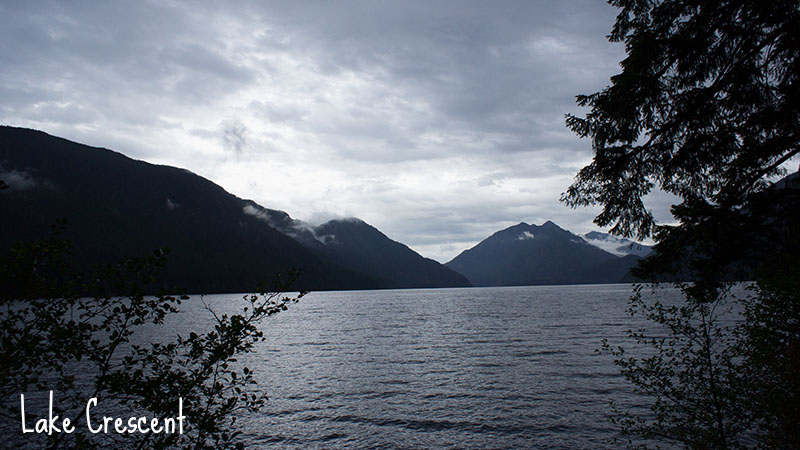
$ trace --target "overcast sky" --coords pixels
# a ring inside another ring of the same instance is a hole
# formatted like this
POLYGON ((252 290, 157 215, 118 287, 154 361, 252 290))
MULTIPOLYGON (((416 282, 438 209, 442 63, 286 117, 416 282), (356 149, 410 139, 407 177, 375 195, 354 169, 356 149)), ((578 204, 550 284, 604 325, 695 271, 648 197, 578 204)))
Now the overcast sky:
POLYGON ((617 11, 602 1, 426 1, 412 1, 82 2, 8 1, 0 2, 0 120, 2 124, 33 128, 90 145, 110 148, 137 159, 186 168, 213 181, 235 195, 313 223, 344 216, 357 216, 423 255, 445 262, 499 229, 521 222, 540 224, 549 219, 578 234, 593 230, 594 209, 571 209, 557 201, 578 170, 592 159, 589 141, 577 139, 564 125, 564 113, 584 113, 574 105, 574 95, 600 90, 618 70, 624 48, 605 41, 617 11))

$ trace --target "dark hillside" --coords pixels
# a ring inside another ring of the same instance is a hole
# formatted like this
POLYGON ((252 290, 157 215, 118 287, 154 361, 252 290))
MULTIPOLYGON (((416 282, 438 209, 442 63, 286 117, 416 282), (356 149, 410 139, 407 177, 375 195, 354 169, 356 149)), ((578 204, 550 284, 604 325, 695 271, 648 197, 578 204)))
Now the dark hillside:
POLYGON ((305 271, 297 287, 312 289, 375 288, 381 285, 374 278, 343 268, 325 256, 306 247, 243 210, 246 203, 213 183, 186 170, 137 161, 110 150, 82 145, 32 130, 0 126, 0 176, 10 188, 0 192, 0 208, 3 218, 0 246, 4 252, 14 240, 43 237, 57 218, 68 217, 67 237, 74 242, 76 260, 83 264, 117 260, 127 257, 146 254, 156 248, 169 246, 172 250, 162 283, 167 286, 181 286, 193 292, 236 292, 252 290, 258 280, 273 278, 273 274, 298 266, 305 271))

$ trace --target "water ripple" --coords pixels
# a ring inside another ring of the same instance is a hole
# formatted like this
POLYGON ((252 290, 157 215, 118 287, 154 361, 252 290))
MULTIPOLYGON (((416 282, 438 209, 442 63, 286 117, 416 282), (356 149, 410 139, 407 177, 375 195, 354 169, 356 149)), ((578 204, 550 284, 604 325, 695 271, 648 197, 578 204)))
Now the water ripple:
MULTIPOLYGON (((630 399, 631 393, 609 358, 595 354, 602 338, 623 336, 634 325, 625 311, 630 288, 623 286, 568 286, 311 293, 288 311, 272 318, 264 325, 264 348, 241 360, 255 371, 271 398, 262 414, 241 417, 249 445, 256 448, 605 448, 614 431, 606 420, 609 399, 630 399)), ((229 297, 213 296, 219 306, 224 308, 229 297)))

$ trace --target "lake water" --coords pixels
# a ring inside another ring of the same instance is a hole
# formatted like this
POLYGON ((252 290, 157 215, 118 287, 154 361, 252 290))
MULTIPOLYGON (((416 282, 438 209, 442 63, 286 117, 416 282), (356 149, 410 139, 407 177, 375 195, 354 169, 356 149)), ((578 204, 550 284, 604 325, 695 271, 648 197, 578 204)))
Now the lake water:
MULTIPOLYGON (((613 365, 612 357, 595 353, 602 338, 623 343, 626 329, 636 326, 626 311, 630 285, 567 286, 337 292, 311 293, 284 313, 269 318, 263 325, 268 339, 245 362, 257 372, 261 385, 267 387, 270 399, 262 413, 244 418, 244 436, 252 447, 342 448, 604 448, 614 431, 607 421, 610 399, 631 400, 630 389, 613 365)), ((227 309, 231 296, 208 296, 204 298, 217 308, 227 309)), ((664 299, 679 298, 679 292, 667 289, 657 294, 664 299)), ((190 311, 196 299, 183 304, 190 311)))
MULTIPOLYGON (((608 448, 615 431, 607 421, 610 399, 629 405, 637 403, 629 385, 621 378, 611 356, 596 354, 604 337, 614 344, 626 343, 626 330, 644 324, 626 313, 631 285, 587 285, 571 286, 316 292, 262 323, 266 338, 253 353, 239 359, 255 371, 260 385, 271 396, 263 411, 240 418, 244 439, 251 448, 571 448, 608 448)), ((181 305, 182 311, 146 334, 157 340, 206 328, 211 322, 210 313, 203 308, 203 301, 219 312, 234 312, 243 305, 240 294, 193 297, 181 305)), ((19 422, 4 423, 5 445, 37 447, 37 438, 19 434, 19 422)), ((650 295, 670 303, 681 298, 677 290, 665 289, 650 295)), ((42 412, 45 394, 31 395, 31 410, 42 412)))

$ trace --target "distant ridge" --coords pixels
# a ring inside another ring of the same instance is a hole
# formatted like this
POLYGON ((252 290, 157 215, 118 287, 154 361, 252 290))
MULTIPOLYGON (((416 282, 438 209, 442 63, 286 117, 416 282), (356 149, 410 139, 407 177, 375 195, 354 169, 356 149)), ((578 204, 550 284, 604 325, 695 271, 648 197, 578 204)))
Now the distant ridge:
POLYGON ((635 255, 618 256, 592 245, 583 238, 561 228, 550 220, 539 226, 523 223, 498 231, 472 248, 464 251, 445 265, 463 274, 476 286, 495 286, 561 284, 611 283, 631 281, 630 268, 637 264, 639 257, 635 255))
POLYGON ((302 268, 303 274, 295 287, 314 290, 462 286, 470 285, 464 277, 390 239, 366 224, 351 229, 343 224, 331 224, 325 229, 337 237, 337 245, 330 248, 310 244, 299 224, 285 212, 265 209, 251 201, 238 198, 210 181, 183 169, 134 160, 111 150, 83 145, 34 130, 2 126, 0 130, 0 177, 10 188, 0 192, 0 211, 3 217, 0 232, 0 251, 5 253, 13 241, 38 239, 46 235, 51 224, 59 217, 68 217, 67 237, 74 243, 76 261, 82 265, 120 260, 127 257, 144 255, 157 248, 170 247, 172 251, 161 282, 164 287, 180 286, 193 293, 243 292, 252 290, 258 281, 271 279, 276 272, 284 272, 294 267, 302 268))

